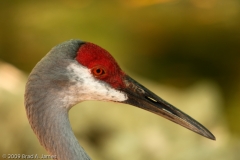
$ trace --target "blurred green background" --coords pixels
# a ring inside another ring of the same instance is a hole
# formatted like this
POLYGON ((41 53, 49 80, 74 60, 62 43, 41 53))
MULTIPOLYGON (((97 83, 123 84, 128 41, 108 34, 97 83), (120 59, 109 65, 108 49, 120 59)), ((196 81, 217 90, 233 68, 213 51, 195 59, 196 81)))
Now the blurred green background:
POLYGON ((93 159, 100 160, 143 160, 147 159, 156 160, 160 159, 175 160, 226 160, 235 160, 240 159, 240 69, 240 2, 236 0, 106 0, 99 1, 95 0, 26 1, 19 1, 15 0, 7 1, 1 0, 0 5, 0 21, 1 25, 0 34, 0 154, 47 154, 38 141, 31 129, 26 117, 23 102, 24 89, 28 74, 34 66, 53 46, 70 39, 79 39, 92 42, 99 45, 107 50, 116 58, 120 65, 127 73, 166 100, 193 117, 209 129, 216 137, 217 141, 211 141, 148 112, 126 105, 102 102, 84 102, 73 108, 70 112, 70 119, 74 132, 81 144, 93 159))

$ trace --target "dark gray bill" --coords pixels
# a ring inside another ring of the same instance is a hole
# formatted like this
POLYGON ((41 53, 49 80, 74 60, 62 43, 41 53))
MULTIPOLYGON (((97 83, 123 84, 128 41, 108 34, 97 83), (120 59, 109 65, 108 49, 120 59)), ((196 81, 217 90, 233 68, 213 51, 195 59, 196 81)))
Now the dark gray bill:
POLYGON ((207 129, 205 127, 189 116, 181 111, 162 99, 146 88, 134 80, 130 77, 126 75, 125 78, 124 82, 126 86, 127 87, 121 90, 126 93, 128 97, 128 99, 122 103, 130 104, 154 113, 163 117, 180 125, 207 138, 214 140, 215 140, 215 136, 207 129))

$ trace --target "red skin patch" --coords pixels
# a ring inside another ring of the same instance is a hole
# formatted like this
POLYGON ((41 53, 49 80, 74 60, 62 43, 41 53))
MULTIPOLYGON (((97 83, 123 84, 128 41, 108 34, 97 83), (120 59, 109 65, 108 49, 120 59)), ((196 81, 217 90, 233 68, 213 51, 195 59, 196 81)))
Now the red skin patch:
POLYGON ((123 82, 123 78, 125 74, 118 65, 114 58, 111 56, 109 52, 102 48, 92 43, 87 42, 80 47, 77 53, 77 55, 76 59, 81 65, 85 66, 91 70, 97 67, 102 68, 105 72, 104 76, 95 76, 95 78, 99 79, 106 82, 112 86, 114 88, 124 88, 125 86, 123 82))

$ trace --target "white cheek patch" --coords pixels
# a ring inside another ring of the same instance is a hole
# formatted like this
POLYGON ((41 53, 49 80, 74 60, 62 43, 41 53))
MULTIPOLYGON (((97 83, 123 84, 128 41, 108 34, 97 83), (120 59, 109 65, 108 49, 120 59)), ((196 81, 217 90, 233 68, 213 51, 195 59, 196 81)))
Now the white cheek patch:
POLYGON ((91 73, 89 69, 77 63, 73 63, 68 66, 67 69, 68 70, 70 74, 69 76, 70 80, 70 84, 68 88, 68 92, 70 95, 68 96, 72 96, 71 99, 76 99, 73 101, 78 101, 78 102, 86 100, 90 100, 111 101, 115 101, 119 102, 127 100, 127 95, 122 92, 115 89, 103 81, 96 79, 91 73))

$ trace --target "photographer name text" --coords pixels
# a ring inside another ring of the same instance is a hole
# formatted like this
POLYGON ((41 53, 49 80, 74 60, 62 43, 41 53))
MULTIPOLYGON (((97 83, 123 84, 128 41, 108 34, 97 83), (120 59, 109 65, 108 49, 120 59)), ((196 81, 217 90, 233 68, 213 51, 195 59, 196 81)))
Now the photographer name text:
POLYGON ((40 154, 42 155, 34 154, 4 154, 3 153, 2 158, 7 159, 57 159, 57 156, 55 155, 50 155, 40 154))

